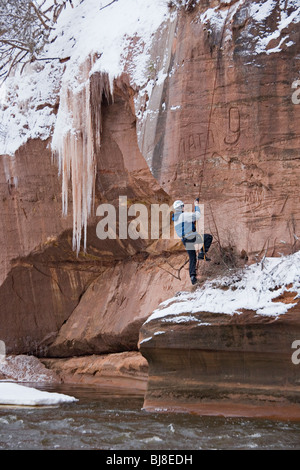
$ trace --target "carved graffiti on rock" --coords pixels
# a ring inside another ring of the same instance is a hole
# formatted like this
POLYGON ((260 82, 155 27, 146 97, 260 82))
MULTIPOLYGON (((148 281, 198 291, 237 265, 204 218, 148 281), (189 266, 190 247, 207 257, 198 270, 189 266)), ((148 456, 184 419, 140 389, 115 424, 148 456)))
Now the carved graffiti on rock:
POLYGON ((179 154, 179 158, 182 159, 188 158, 192 155, 196 155, 200 156, 205 154, 206 150, 211 150, 214 145, 214 137, 213 133, 210 129, 207 133, 203 132, 199 133, 192 133, 188 134, 180 139, 178 152, 179 154))
POLYGON ((264 196, 263 188, 249 188, 247 192, 245 194, 245 203, 252 204, 260 204, 263 202, 264 196))
POLYGON ((228 129, 227 134, 224 139, 225 144, 229 145, 233 145, 237 143, 239 141, 240 135, 240 113, 238 108, 236 107, 231 107, 228 111, 228 129))

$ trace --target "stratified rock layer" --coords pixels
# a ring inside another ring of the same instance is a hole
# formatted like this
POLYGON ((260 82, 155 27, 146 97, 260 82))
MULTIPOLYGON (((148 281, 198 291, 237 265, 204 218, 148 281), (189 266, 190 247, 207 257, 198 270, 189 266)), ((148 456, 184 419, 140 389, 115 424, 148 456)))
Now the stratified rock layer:
POLYGON ((143 394, 147 386, 148 368, 147 362, 139 352, 124 352, 122 353, 97 356, 98 355, 76 357, 63 359, 43 359, 42 362, 54 373, 59 377, 63 383, 82 385, 102 386, 101 388, 124 390, 128 392, 139 394, 143 394))
POLYGON ((149 378, 147 391, 145 397, 144 408, 148 410, 191 412, 202 414, 230 416, 253 416, 300 419, 300 391, 299 368, 292 360, 292 343, 300 336, 299 303, 284 315, 277 318, 259 315, 251 311, 246 311, 233 315, 202 312, 152 319, 143 325, 140 335, 140 351, 149 363, 149 378))

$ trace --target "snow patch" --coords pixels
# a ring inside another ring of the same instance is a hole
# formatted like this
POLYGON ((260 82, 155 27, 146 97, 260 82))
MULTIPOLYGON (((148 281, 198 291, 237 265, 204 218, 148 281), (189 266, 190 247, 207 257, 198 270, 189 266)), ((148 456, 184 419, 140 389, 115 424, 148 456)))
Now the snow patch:
POLYGON ((76 398, 63 394, 43 391, 34 388, 21 385, 14 383, 4 382, 0 382, 0 405, 21 406, 51 406, 78 401, 76 398))
POLYGON ((174 105, 170 107, 171 112, 172 111, 175 111, 181 109, 181 105, 174 106, 174 105))
MULTIPOLYGON (((219 33, 226 26, 224 30, 225 34, 223 41, 224 43, 233 38, 230 23, 236 11, 241 18, 248 18, 251 20, 249 24, 242 33, 245 39, 249 40, 249 44, 255 44, 255 48, 254 53, 259 54, 264 53, 269 54, 282 51, 282 46, 289 47, 295 43, 289 39, 289 35, 281 36, 286 28, 293 24, 300 23, 300 8, 298 0, 279 0, 279 6, 277 0, 262 0, 259 2, 248 3, 244 0, 240 0, 227 9, 221 9, 217 6, 213 8, 208 8, 205 12, 200 15, 200 20, 203 24, 208 25, 209 29, 219 33), (275 29, 271 30, 267 23, 267 20, 278 6, 279 16, 275 25, 275 29), (279 43, 275 48, 268 48, 270 41, 278 39, 279 43), (257 29, 255 37, 249 29, 253 23, 257 25, 257 29)), ((221 3, 231 3, 226 1, 221 3)), ((249 53, 245 50, 245 54, 249 53)))
POLYGON ((268 55, 272 53, 280 52, 284 43, 287 48, 291 46, 295 43, 289 39, 289 35, 282 36, 284 30, 294 23, 295 24, 300 22, 300 9, 299 2, 294 0, 279 0, 279 17, 274 31, 270 31, 266 24, 266 22, 277 6, 278 1, 274 0, 268 0, 252 4, 249 10, 249 15, 263 30, 263 34, 257 37, 255 48, 255 52, 258 54, 266 53, 268 55), (278 39, 279 41, 278 45, 272 49, 268 47, 271 41, 278 39), (294 10, 289 13, 290 9, 294 10))
POLYGON ((255 3, 251 5, 250 6, 250 15, 253 20, 257 22, 261 22, 266 20, 270 15, 276 6, 277 4, 277 0, 265 0, 267 1, 262 1, 259 3, 255 3))
POLYGON ((151 340, 152 338, 153 337, 149 337, 144 339, 139 343, 141 344, 145 343, 151 340))

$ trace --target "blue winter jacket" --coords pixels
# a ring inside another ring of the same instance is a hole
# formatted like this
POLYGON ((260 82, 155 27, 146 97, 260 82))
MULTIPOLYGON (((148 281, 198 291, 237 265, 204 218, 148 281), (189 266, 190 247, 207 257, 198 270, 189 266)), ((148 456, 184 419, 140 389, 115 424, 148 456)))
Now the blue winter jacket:
POLYGON ((181 239, 185 238, 186 239, 190 239, 194 238, 196 234, 196 230, 195 223, 200 218, 201 214, 199 206, 195 206, 195 212, 185 212, 177 211, 173 214, 173 218, 175 229, 177 234, 181 239))

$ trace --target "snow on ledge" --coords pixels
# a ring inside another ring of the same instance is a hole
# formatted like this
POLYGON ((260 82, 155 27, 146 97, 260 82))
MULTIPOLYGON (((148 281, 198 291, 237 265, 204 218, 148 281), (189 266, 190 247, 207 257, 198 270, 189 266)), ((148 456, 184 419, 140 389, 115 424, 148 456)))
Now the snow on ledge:
MULTIPOLYGON (((263 315, 277 317, 284 314, 291 308, 295 306, 300 295, 300 251, 292 255, 274 258, 267 258, 262 262, 245 267, 242 271, 236 274, 211 281, 207 281, 204 285, 193 293, 187 292, 182 292, 162 303, 152 314, 145 323, 158 319, 164 321, 176 321, 176 317, 180 322, 195 321, 194 313, 201 312, 222 313, 231 315, 240 314, 243 309, 255 311, 257 315, 263 315), (290 303, 280 302, 280 296, 287 292, 291 299, 290 303)), ((203 326, 207 324, 198 320, 199 326, 203 326)))
POLYGON ((64 403, 69 403, 79 401, 75 398, 64 394, 42 391, 37 389, 14 383, 6 382, 0 382, 0 405, 25 406, 49 406, 58 405, 64 403))

